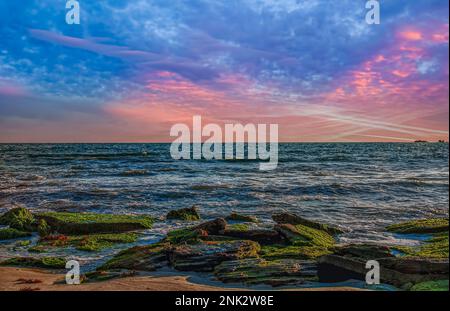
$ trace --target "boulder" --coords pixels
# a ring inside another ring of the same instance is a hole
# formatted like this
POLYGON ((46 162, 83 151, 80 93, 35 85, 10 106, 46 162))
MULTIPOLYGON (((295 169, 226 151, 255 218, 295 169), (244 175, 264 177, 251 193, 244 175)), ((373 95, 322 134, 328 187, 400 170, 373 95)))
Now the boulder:
POLYGON ((195 206, 193 206, 189 208, 184 208, 176 210, 169 211, 166 217, 168 219, 174 219, 188 221, 195 221, 200 220, 200 216, 198 212, 198 208, 195 206))
POLYGON ((206 242, 195 244, 174 246, 169 252, 169 263, 176 269, 182 271, 213 271, 215 266, 224 261, 235 260, 239 259, 257 257, 260 248, 259 244, 253 241, 248 241, 235 240, 231 241, 206 242))
POLYGON ((223 262, 214 269, 214 273, 217 279, 225 283, 245 283, 249 285, 262 284, 266 284, 274 286, 301 284, 306 281, 310 281, 316 279, 316 266, 313 262, 289 259, 270 261, 258 258, 246 259, 223 262))
POLYGON ((11 228, 21 231, 33 231, 35 228, 35 219, 33 215, 30 211, 23 207, 17 207, 8 211, 0 216, 0 225, 7 225, 11 228))
POLYGON ((312 228, 324 231, 331 235, 335 235, 344 233, 344 231, 336 227, 306 219, 300 216, 294 214, 288 213, 281 213, 272 215, 272 219, 277 223, 282 224, 303 225, 312 228))

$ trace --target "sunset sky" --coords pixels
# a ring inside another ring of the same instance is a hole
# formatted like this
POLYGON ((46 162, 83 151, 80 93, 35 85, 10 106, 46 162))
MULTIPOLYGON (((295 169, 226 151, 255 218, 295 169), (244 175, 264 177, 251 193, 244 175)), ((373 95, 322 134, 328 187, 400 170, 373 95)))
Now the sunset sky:
POLYGON ((0 142, 171 142, 170 127, 176 123, 192 123, 192 115, 202 115, 204 122, 227 123, 279 123, 280 141, 403 141, 448 139, 449 119, 449 73, 448 69, 449 35, 448 0, 381 0, 381 25, 368 25, 365 21, 365 0, 320 1, 316 0, 109 0, 102 1, 79 0, 81 8, 81 25, 68 25, 65 21, 65 0, 0 0, 0 142))

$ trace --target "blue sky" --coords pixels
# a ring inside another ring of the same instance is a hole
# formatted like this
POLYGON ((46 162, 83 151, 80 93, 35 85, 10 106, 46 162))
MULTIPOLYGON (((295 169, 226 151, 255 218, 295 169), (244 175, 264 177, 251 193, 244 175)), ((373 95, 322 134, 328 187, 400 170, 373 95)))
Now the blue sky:
POLYGON ((286 140, 324 141, 409 140, 420 138, 448 138, 448 0, 381 0, 381 25, 368 25, 365 21, 365 0, 321 1, 314 0, 166 1, 123 0, 95 1, 80 0, 81 25, 65 24, 65 0, 30 1, 16 1, 0 0, 0 141, 166 141, 171 124, 191 118, 193 114, 199 113, 212 122, 280 122, 282 136, 286 140))

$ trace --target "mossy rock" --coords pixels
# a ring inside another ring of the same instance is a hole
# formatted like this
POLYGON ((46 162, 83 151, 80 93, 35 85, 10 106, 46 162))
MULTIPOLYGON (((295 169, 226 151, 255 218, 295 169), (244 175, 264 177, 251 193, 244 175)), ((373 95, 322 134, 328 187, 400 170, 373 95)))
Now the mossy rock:
POLYGON ((217 279, 225 283, 244 283, 248 285, 265 284, 277 286, 301 284, 307 281, 311 281, 316 280, 316 267, 314 263, 291 259, 275 260, 270 261, 258 258, 248 259, 229 261, 224 261, 214 269, 214 273, 217 279))
POLYGON ((102 282, 114 279, 116 279, 135 276, 138 273, 134 271, 93 271, 85 274, 81 276, 82 283, 87 283, 102 282))
POLYGON ((409 257, 432 258, 449 258, 449 232, 441 232, 433 235, 430 239, 426 241, 421 245, 417 247, 412 247, 398 246, 393 248, 403 253, 402 256, 409 257))
POLYGON ((410 290, 413 291, 449 291, 449 280, 440 280, 436 281, 431 281, 419 283, 414 285, 410 290))
POLYGON ((0 225, 7 225, 12 228, 22 231, 35 231, 35 219, 33 215, 30 211, 23 207, 17 207, 8 211, 0 216, 0 225))
POLYGON ((36 216, 39 220, 41 219, 45 220, 52 230, 64 234, 81 234, 104 233, 118 233, 145 229, 149 229, 152 227, 154 220, 152 217, 143 215, 118 215, 108 214, 86 213, 51 212, 37 214, 36 216))
POLYGON ((275 229, 282 235, 286 237, 293 245, 302 246, 317 246, 321 247, 326 248, 332 247, 336 242, 334 238, 330 234, 323 230, 312 228, 304 225, 298 224, 296 225, 286 224, 275 225, 275 229))
POLYGON ((188 221, 195 221, 200 220, 200 216, 198 212, 198 207, 194 206, 190 208, 186 208, 170 211, 169 211, 166 217, 168 219, 174 219, 188 221))
POLYGON ((234 240, 230 241, 224 241, 204 242, 197 244, 179 245, 172 248, 169 253, 169 263, 176 269, 182 271, 213 271, 215 266, 224 261, 248 258, 257 258, 260 250, 260 245, 253 241, 234 240))
POLYGON ((331 235, 335 235, 345 233, 342 229, 326 224, 321 223, 307 219, 295 214, 287 213, 281 213, 272 215, 272 219, 278 224, 282 224, 301 225, 311 228, 326 232, 331 235))
POLYGON ((235 212, 232 212, 230 215, 225 218, 226 220, 231 221, 252 222, 257 224, 258 220, 255 216, 245 215, 239 214, 235 212))
POLYGON ((240 224, 233 224, 227 225, 227 230, 240 231, 248 231, 250 230, 250 226, 248 224, 242 223, 238 223, 240 224))
POLYGON ((187 243, 191 244, 200 242, 201 230, 195 230, 192 228, 182 228, 184 229, 179 229, 169 232, 164 240, 173 244, 187 243))
POLYGON ((282 244, 286 241, 284 237, 278 232, 274 230, 260 229, 249 229, 248 226, 244 226, 241 224, 237 224, 239 225, 234 225, 228 226, 226 230, 222 234, 223 236, 230 237, 243 240, 249 240, 257 242, 262 245, 282 244))
POLYGON ((385 258, 396 257, 392 253, 392 249, 388 246, 373 244, 364 244, 350 244, 337 246, 332 248, 331 250, 334 254, 347 257, 353 257, 360 258, 366 260, 372 260, 380 258, 385 258))
POLYGON ((104 249, 113 247, 116 244, 120 244, 133 243, 137 241, 139 235, 136 233, 119 233, 117 234, 95 234, 83 236, 67 236, 61 235, 47 236, 39 241, 32 251, 44 252, 56 247, 72 247, 82 251, 98 251, 104 249))
POLYGON ((4 240, 15 239, 20 238, 27 237, 31 236, 31 233, 22 231, 12 228, 6 228, 4 229, 0 229, 0 240, 4 240))
POLYGON ((262 246, 260 254, 262 258, 270 260, 279 259, 294 259, 313 260, 325 255, 331 254, 332 252, 326 248, 317 246, 296 246, 292 245, 288 246, 284 245, 271 245, 269 246, 262 246))
POLYGON ((131 270, 154 271, 166 265, 167 265, 167 253, 168 245, 166 244, 159 243, 157 244, 142 246, 136 246, 120 252, 104 264, 96 270, 126 269, 131 270))
POLYGON ((6 260, 0 263, 0 266, 9 266, 28 267, 32 267, 50 269, 65 269, 66 262, 66 258, 54 257, 44 257, 40 258, 28 257, 15 257, 6 260))
POLYGON ((442 232, 449 231, 449 218, 432 218, 430 219, 425 219, 409 221, 391 225, 387 227, 388 231, 396 233, 409 234, 419 234, 434 233, 438 233, 442 232))

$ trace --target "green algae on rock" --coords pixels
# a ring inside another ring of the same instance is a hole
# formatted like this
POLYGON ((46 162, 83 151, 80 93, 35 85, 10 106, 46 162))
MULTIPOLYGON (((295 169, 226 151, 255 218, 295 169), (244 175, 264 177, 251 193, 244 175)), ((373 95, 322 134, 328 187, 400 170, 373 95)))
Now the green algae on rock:
POLYGON ((35 227, 35 219, 33 215, 30 211, 23 207, 17 207, 8 211, 0 216, 0 225, 7 225, 12 228, 22 231, 34 231, 35 227))
POLYGON ((184 229, 179 229, 168 232, 166 237, 164 240, 169 242, 173 244, 186 243, 196 243, 200 242, 201 230, 195 230, 192 228, 182 228, 184 229))
POLYGON ((198 208, 195 206, 190 207, 192 208, 186 208, 175 210, 169 211, 166 217, 168 219, 174 219, 188 221, 195 221, 200 220, 200 216, 198 212, 198 208))
POLYGON ((302 225, 310 228, 319 230, 324 231, 331 235, 335 235, 344 233, 344 231, 339 228, 329 225, 310 220, 309 220, 297 215, 289 213, 281 213, 272 215, 272 218, 276 223, 281 224, 302 225))
POLYGON ((331 247, 335 244, 335 240, 330 234, 323 230, 312 228, 305 225, 297 224, 299 225, 283 224, 275 225, 275 229, 282 235, 286 237, 293 245, 302 246, 317 246, 327 248, 331 247))
POLYGON ((262 246, 260 254, 262 258, 271 260, 276 259, 301 259, 305 260, 310 259, 316 259, 320 257, 331 253, 331 251, 326 248, 317 246, 298 246, 292 245, 288 246, 282 245, 271 245, 269 246, 262 246))
POLYGON ((430 219, 424 219, 409 221, 397 224, 394 224, 387 227, 388 231, 396 233, 411 234, 416 234, 435 233, 444 232, 449 230, 449 218, 432 218, 430 219))
POLYGON ((85 274, 81 276, 81 283, 86 283, 101 282, 110 280, 115 279, 129 277, 134 276, 138 273, 134 271, 93 271, 85 274))
POLYGON ((55 247, 74 247, 78 250, 85 251, 98 251, 107 248, 109 248, 116 244, 135 243, 139 235, 135 233, 120 233, 118 234, 95 234, 83 236, 79 236, 49 235, 41 239, 35 247, 31 251, 45 252, 55 247))
POLYGON ((268 261, 260 258, 245 259, 229 261, 225 261, 218 265, 214 270, 214 275, 221 281, 225 283, 244 283, 249 285, 264 284, 275 286, 291 285, 296 284, 301 284, 307 281, 311 281, 316 280, 316 266, 313 262, 289 259, 268 261))
POLYGON ((27 267, 31 267, 51 269, 65 269, 66 262, 66 258, 54 257, 44 257, 40 258, 28 257, 15 257, 6 260, 2 262, 0 262, 0 266, 10 266, 27 267))
POLYGON ((144 229, 149 229, 152 227, 154 220, 152 217, 144 215, 117 215, 109 214, 87 213, 50 212, 45 213, 36 214, 36 218, 45 220, 52 229, 54 231, 64 234, 80 234, 103 233, 118 233, 144 229))
POLYGON ((22 231, 12 228, 3 228, 5 229, 0 229, 0 240, 7 240, 20 238, 27 237, 31 236, 31 233, 22 231))
POLYGON ((431 281, 419 283, 413 286, 410 290, 413 291, 449 291, 449 281, 448 279, 446 280, 431 281))
POLYGON ((157 244, 142 246, 136 246, 120 252, 104 264, 96 269, 99 270, 122 269, 148 271, 154 271, 166 265, 167 265, 167 257, 166 253, 168 245, 159 243, 157 244))
POLYGON ((402 256, 409 257, 434 258, 449 258, 449 232, 441 232, 433 235, 429 240, 425 241, 421 246, 415 247, 397 246, 393 248, 401 252, 402 256))

